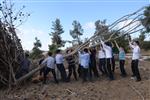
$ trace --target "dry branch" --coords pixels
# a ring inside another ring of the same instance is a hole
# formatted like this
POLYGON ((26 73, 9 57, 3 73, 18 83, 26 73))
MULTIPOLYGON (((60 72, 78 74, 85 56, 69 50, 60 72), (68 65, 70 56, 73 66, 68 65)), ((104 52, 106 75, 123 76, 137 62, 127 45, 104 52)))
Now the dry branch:
POLYGON ((127 85, 130 86, 132 90, 134 90, 141 98, 141 100, 145 100, 144 96, 142 95, 140 91, 139 91, 133 86, 129 84, 127 85))

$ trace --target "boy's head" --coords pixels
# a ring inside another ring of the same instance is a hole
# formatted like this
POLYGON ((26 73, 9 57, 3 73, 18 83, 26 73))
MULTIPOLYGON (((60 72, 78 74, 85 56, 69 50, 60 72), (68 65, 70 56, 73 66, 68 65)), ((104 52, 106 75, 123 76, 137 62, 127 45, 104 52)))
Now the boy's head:
POLYGON ((62 50, 58 49, 56 50, 56 54, 58 54, 62 52, 60 51, 62 50))
POLYGON ((124 49, 121 45, 119 48, 120 51, 123 51, 124 49))
POLYGON ((133 45, 137 46, 138 45, 139 47, 139 41, 135 41, 134 40, 133 45))
POLYGON ((52 56, 52 52, 49 51, 48 54, 48 56, 52 56))
POLYGON ((25 57, 28 58, 29 56, 29 54, 27 53, 25 53, 25 57))
POLYGON ((86 47, 84 50, 85 53, 88 53, 88 49, 86 47))
POLYGON ((112 47, 112 46, 111 42, 106 42, 105 44, 108 46, 112 47))

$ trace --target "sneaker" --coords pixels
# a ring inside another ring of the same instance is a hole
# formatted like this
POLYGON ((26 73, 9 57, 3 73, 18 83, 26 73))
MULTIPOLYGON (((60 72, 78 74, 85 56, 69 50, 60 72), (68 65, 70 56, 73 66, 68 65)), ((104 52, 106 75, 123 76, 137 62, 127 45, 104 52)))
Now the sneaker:
POLYGON ((132 75, 131 80, 136 80, 136 78, 137 77, 133 76, 132 75))

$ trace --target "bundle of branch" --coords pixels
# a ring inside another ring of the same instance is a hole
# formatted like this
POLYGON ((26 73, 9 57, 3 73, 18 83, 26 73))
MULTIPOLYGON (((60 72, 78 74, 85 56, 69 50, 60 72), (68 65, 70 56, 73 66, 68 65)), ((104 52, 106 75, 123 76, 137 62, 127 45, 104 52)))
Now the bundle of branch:
POLYGON ((19 57, 21 57, 23 52, 23 50, 20 44, 20 40, 18 38, 15 32, 15 29, 8 27, 6 27, 1 21, 0 23, 0 49, 1 47, 0 52, 0 87, 5 86, 10 86, 16 82, 15 74, 17 70, 19 67, 20 60, 19 57))
POLYGON ((141 8, 135 12, 124 16, 120 18, 113 23, 107 27, 101 27, 101 29, 99 30, 91 37, 84 43, 79 46, 71 53, 65 56, 67 57, 67 56, 75 54, 77 51, 83 49, 83 48, 88 46, 92 43, 95 42, 93 46, 92 44, 91 47, 93 47, 100 44, 100 38, 104 40, 105 42, 115 40, 118 38, 120 38, 126 35, 130 35, 139 31, 143 30, 144 28, 142 26, 141 19, 143 19, 144 15, 143 17, 144 8, 146 7, 143 7, 141 8), (120 32, 119 36, 114 35, 118 32, 120 32), (111 31, 112 31, 114 30, 116 31, 112 33, 111 31))
MULTIPOLYGON (((82 50, 83 48, 87 47, 89 48, 94 47, 100 44, 99 38, 104 39, 105 43, 107 41, 117 40, 115 39, 122 37, 126 35, 130 35, 139 31, 143 30, 142 23, 141 25, 140 21, 143 17, 143 11, 145 7, 142 7, 142 8, 131 14, 126 15, 120 18, 113 23, 107 27, 101 27, 101 29, 99 30, 91 37, 84 43, 75 48, 74 51, 69 54, 68 54, 63 57, 68 57, 68 56, 76 54, 78 50, 82 50), (118 32, 120 32, 122 33, 116 36, 115 34, 118 32), (112 33, 111 31, 113 30, 117 30, 116 31, 112 33), (121 23, 125 23, 124 25, 120 26, 120 24, 123 24, 121 23), (90 46, 91 43, 95 43, 94 44, 90 46)), ((33 70, 26 75, 22 77, 18 80, 17 79, 17 84, 21 82, 25 79, 32 76, 32 75, 38 71, 42 68, 44 67, 41 66, 33 70)))

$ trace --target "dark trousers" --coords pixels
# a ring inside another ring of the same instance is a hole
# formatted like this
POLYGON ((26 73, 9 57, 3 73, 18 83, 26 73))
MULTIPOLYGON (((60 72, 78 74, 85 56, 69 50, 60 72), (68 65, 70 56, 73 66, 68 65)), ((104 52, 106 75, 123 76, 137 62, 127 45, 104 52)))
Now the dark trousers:
POLYGON ((110 80, 113 80, 114 78, 111 65, 111 58, 107 58, 106 61, 107 61, 107 65, 108 75, 110 80))
POLYGON ((126 72, 124 67, 125 63, 125 60, 119 60, 119 64, 121 73, 122 76, 126 76, 126 72))
POLYGON ((63 81, 67 81, 67 75, 63 64, 57 64, 57 67, 60 72, 61 76, 61 78, 63 81))
POLYGON ((17 72, 15 76, 16 79, 18 79, 23 76, 29 72, 29 70, 20 68, 17 72))
POLYGON ((44 73, 44 84, 46 81, 46 79, 49 72, 51 71, 53 76, 56 83, 58 83, 58 81, 56 77, 55 69, 53 69, 46 67, 44 73))
POLYGON ((78 74, 81 79, 82 76, 82 67, 79 63, 78 70, 78 74))
POLYGON ((76 68, 75 64, 70 65, 68 66, 69 72, 67 79, 70 80, 71 74, 72 76, 72 72, 73 70, 73 74, 76 81, 77 79, 76 68))
POLYGON ((82 66, 82 76, 83 82, 87 81, 88 75, 88 68, 83 68, 82 66))
POLYGON ((46 66, 41 69, 40 70, 40 76, 43 74, 46 68, 46 66))
POLYGON ((99 77, 98 71, 96 65, 96 60, 94 59, 92 59, 91 63, 88 65, 90 65, 89 70, 90 77, 94 76, 92 75, 92 71, 95 77, 99 77))
POLYGON ((114 55, 111 59, 112 69, 113 73, 115 70, 115 60, 114 55))
POLYGON ((140 61, 136 60, 132 60, 131 66, 133 75, 134 76, 138 79, 136 80, 141 80, 140 73, 139 74, 138 62, 140 61))
POLYGON ((100 59, 99 60, 99 70, 103 73, 101 74, 106 74, 107 75, 106 63, 106 59, 104 58, 100 59))

